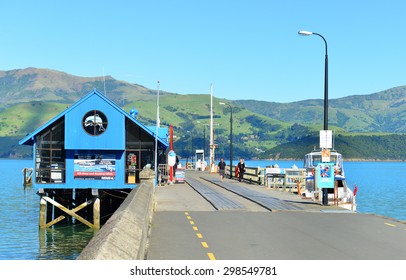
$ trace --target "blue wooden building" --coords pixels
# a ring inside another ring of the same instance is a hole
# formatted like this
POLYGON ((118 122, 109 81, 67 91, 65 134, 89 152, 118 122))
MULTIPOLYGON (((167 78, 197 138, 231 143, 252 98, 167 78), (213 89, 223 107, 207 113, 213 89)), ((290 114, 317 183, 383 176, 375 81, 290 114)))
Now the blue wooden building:
MULTIPOLYGON (((168 138, 168 129, 159 128, 157 138, 155 138, 155 130, 140 123, 134 115, 126 112, 98 91, 94 90, 21 140, 18 144, 25 145, 32 145, 33 151, 34 168, 32 181, 33 187, 38 189, 42 199, 56 207, 60 210, 78 219, 77 212, 91 203, 100 202, 100 190, 111 190, 134 189, 139 183, 139 173, 143 168, 154 167, 155 153, 155 139, 158 144, 158 155, 164 155, 169 145, 168 138), (83 208, 71 212, 81 204, 83 208), (61 201, 56 201, 59 196, 63 196, 61 201), (62 201, 70 201, 63 205, 62 201), (69 198, 65 197, 67 192, 69 198)), ((56 221, 42 221, 40 216, 40 226, 45 227, 53 225, 56 221)), ((90 222, 89 226, 100 227, 90 222)))

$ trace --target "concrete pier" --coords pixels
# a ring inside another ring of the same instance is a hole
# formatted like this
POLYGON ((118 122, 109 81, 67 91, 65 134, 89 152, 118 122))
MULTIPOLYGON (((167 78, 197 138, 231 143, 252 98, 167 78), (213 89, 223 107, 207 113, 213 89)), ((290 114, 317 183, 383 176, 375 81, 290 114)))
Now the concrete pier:
POLYGON ((139 187, 132 190, 128 196, 113 215, 93 238, 78 257, 77 260, 139 260, 145 258, 146 248, 150 221, 152 217, 154 185, 153 184, 154 172, 149 169, 144 169, 140 174, 141 183, 139 187))
POLYGON ((125 260, 129 259, 164 260, 232 260, 236 259, 257 260, 406 260, 406 223, 388 218, 374 215, 356 213, 336 206, 324 206, 295 194, 271 189, 253 184, 241 183, 227 179, 221 182, 218 174, 191 171, 186 174, 186 183, 153 187, 153 179, 143 179, 140 187, 132 192, 112 217, 89 243, 78 259, 94 259, 125 260))

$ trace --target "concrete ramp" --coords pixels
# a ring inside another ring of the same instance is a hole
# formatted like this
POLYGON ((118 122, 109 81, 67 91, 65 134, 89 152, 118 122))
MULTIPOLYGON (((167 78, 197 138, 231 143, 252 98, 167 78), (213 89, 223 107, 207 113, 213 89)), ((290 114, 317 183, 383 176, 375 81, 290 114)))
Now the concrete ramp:
POLYGON ((230 182, 225 181, 220 184, 217 180, 201 177, 205 180, 230 191, 258 204, 267 209, 271 211, 292 210, 301 210, 302 208, 291 203, 271 196, 266 194, 255 191, 243 186, 244 185, 237 184, 230 182))
POLYGON ((246 208, 242 204, 231 199, 216 191, 212 188, 207 185, 207 180, 205 184, 205 182, 198 179, 192 178, 185 178, 186 182, 197 192, 211 204, 217 210, 240 209, 246 208))

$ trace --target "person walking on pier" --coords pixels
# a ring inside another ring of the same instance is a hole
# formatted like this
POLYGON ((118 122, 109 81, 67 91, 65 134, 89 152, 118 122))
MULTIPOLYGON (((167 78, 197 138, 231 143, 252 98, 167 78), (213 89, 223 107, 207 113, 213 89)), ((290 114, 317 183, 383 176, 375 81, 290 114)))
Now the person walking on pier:
POLYGON ((221 158, 219 163, 218 164, 218 171, 220 175, 220 179, 222 182, 225 176, 225 173, 226 163, 225 163, 223 158, 221 158))
POLYGON ((238 166, 238 175, 239 181, 240 183, 243 179, 244 174, 246 170, 245 164, 243 158, 240 158, 240 163, 239 161, 237 168, 238 166))

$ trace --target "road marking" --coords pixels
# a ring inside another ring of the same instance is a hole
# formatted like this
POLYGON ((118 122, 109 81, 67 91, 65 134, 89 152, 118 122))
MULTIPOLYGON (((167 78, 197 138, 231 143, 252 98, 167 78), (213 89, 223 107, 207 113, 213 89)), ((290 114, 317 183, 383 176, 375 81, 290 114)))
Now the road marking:
MULTIPOLYGON (((196 231, 198 231, 198 227, 196 226, 192 226, 193 230, 197 232, 196 234, 197 238, 202 239, 203 239, 203 235, 200 233, 196 231)), ((185 212, 186 217, 191 225, 195 225, 195 224, 192 218, 189 214, 188 212, 185 212)), ((213 253, 207 253, 209 260, 216 260, 216 259, 213 253)), ((203 248, 207 249, 209 247, 207 243, 207 242, 202 241, 201 244, 203 248)))
POLYGON ((213 253, 207 253, 208 256, 210 260, 216 260, 216 259, 213 253))
POLYGON ((385 223, 385 225, 393 227, 396 227, 396 225, 388 223, 385 223))

